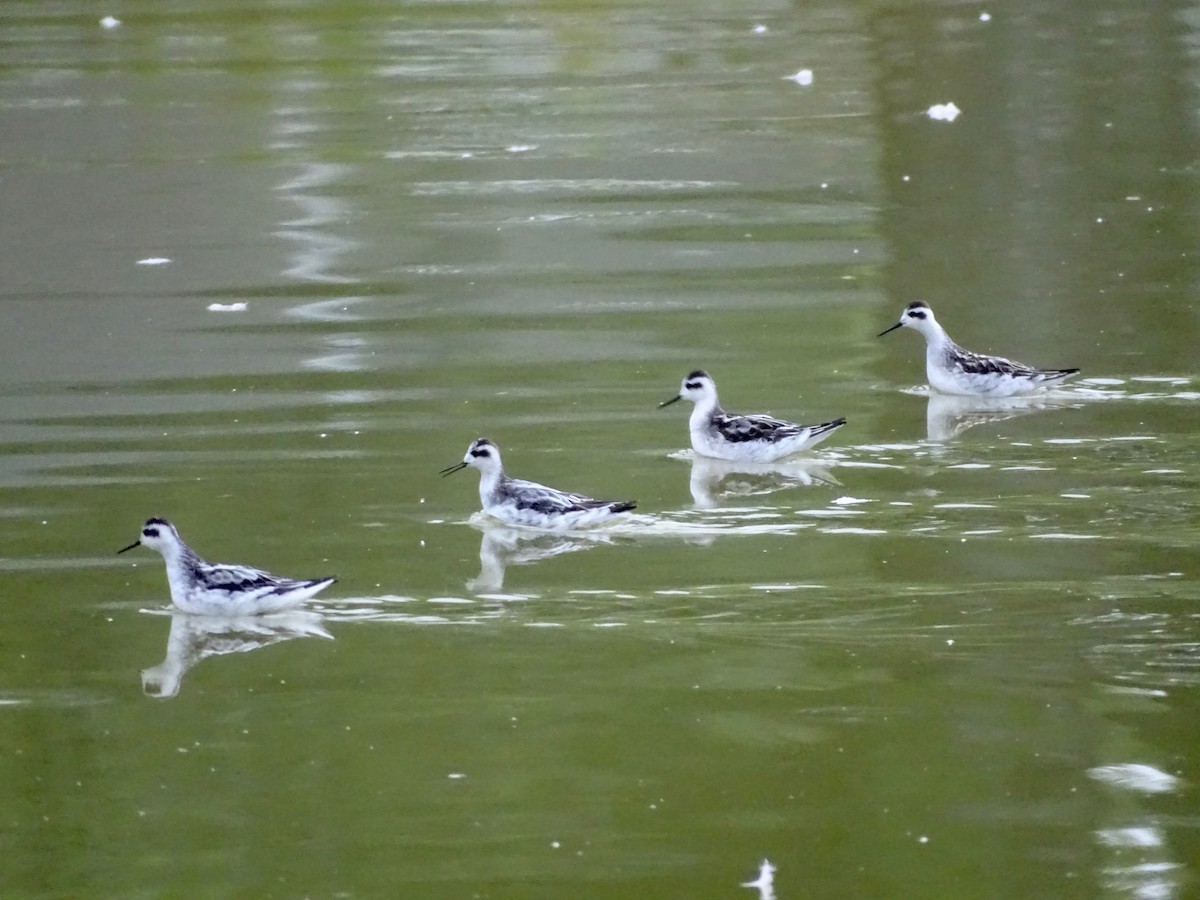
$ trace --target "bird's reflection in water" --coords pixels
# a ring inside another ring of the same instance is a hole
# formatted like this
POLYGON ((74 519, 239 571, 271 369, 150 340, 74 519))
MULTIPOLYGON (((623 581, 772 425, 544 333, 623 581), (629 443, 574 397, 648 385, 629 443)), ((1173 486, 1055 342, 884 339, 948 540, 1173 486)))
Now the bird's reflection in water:
POLYGON ((695 455, 692 460, 689 488, 696 508, 713 508, 718 506, 721 498, 766 495, 786 488, 819 484, 838 485, 838 480, 828 471, 825 463, 811 458, 799 458, 768 463, 736 462, 695 455))
POLYGON ((164 699, 178 695, 184 675, 194 666, 207 657, 252 651, 268 645, 301 637, 319 637, 333 639, 325 628, 321 614, 308 611, 295 611, 263 616, 225 617, 195 615, 172 611, 165 658, 157 665, 141 671, 142 691, 148 696, 164 699))
POLYGON ((1081 405, 1078 397, 1065 392, 1048 392, 1010 397, 992 397, 948 395, 931 390, 928 395, 927 416, 927 439, 932 442, 944 442, 952 440, 967 430, 981 424, 999 422, 1043 410, 1081 405))
POLYGON ((487 521, 474 520, 470 523, 482 532, 479 555, 481 568, 480 575, 466 582, 467 589, 478 594, 502 591, 507 566, 528 564, 563 554, 585 550, 598 545, 614 542, 612 536, 604 531, 549 532, 508 526, 488 517, 487 521))

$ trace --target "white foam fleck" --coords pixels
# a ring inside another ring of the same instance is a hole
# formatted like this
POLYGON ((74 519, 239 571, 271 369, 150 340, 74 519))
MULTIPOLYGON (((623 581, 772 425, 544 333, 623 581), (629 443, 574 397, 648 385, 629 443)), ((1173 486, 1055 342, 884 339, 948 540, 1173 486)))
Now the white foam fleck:
POLYGON ((1086 773, 1094 779, 1111 785, 1149 794, 1166 793, 1178 790, 1182 780, 1149 765, 1133 763, 1127 763, 1093 767, 1086 773))
POLYGON ((938 121, 952 122, 961 114, 961 110, 952 102, 941 104, 933 104, 927 111, 927 115, 931 120, 938 121))
POLYGON ((1161 831, 1156 828, 1136 827, 1101 829, 1096 832, 1098 840, 1104 845, 1114 847, 1147 848, 1163 846, 1164 841, 1161 831))
POLYGON ((760 900, 775 900, 775 894, 773 886, 773 880, 776 867, 764 858, 760 865, 758 877, 754 880, 742 883, 742 887, 758 889, 760 900))

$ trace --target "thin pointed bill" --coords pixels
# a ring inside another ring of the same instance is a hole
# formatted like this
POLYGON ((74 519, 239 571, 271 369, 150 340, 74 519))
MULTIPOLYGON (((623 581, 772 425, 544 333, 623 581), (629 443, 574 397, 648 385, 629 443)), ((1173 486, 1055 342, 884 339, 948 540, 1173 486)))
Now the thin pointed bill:
POLYGON ((139 540, 126 547, 118 551, 117 550, 118 554, 124 553, 137 547, 141 546, 141 541, 139 540))
POLYGON ((682 394, 678 394, 658 404, 658 408, 663 408, 682 399, 682 394))
POLYGON ((444 477, 454 473, 468 466, 467 462, 463 461, 448 467, 440 471, 439 474, 444 477))
POLYGON ((902 321, 898 321, 897 323, 877 335, 878 338, 898 328, 902 327, 903 323, 902 321))

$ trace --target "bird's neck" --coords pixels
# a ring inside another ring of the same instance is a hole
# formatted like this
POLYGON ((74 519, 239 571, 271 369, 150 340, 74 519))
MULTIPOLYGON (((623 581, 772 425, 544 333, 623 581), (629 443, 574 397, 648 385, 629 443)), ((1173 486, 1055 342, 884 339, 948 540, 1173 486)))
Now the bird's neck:
POLYGON ((714 415, 718 414, 722 411, 719 402, 718 398, 715 394, 710 397, 695 404, 690 417, 689 425, 692 430, 697 430, 706 428, 714 415))
POLYGON ((927 344, 927 348, 931 351, 939 351, 948 346, 956 346, 944 330, 939 326, 935 325, 926 329, 924 334, 927 344))
POLYGON ((491 497, 495 495, 504 478, 503 470, 499 467, 491 470, 481 471, 479 488, 480 492, 481 501, 485 506, 491 497))
POLYGON ((162 548, 161 552, 166 562, 168 573, 182 573, 190 566, 194 566, 205 563, 195 552, 181 542, 170 544, 162 548))

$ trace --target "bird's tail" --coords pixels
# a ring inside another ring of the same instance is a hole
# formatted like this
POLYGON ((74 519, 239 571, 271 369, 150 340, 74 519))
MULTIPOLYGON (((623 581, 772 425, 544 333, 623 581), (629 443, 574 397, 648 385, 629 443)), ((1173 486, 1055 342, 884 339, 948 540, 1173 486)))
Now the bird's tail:
POLYGON ((840 418, 816 425, 810 427, 813 429, 811 433, 813 437, 827 434, 846 424, 847 419, 841 416, 840 418))

